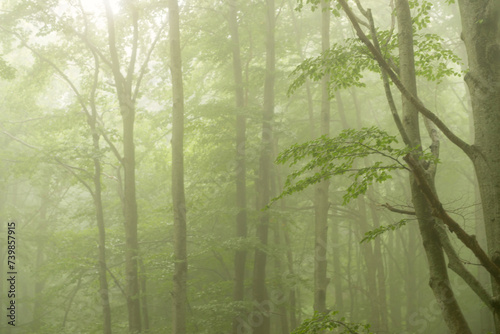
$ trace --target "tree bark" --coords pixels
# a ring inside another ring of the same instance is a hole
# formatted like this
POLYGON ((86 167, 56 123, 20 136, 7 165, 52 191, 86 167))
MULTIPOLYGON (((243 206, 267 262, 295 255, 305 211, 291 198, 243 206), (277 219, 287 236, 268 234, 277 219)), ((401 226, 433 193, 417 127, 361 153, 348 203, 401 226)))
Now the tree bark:
MULTIPOLYGON (((326 312, 326 301, 328 280, 327 275, 327 259, 328 215, 329 203, 328 199, 329 181, 325 180, 319 183, 315 189, 315 237, 314 260, 314 311, 323 313, 326 312)), ((320 123, 320 135, 329 135, 330 129, 330 117, 329 80, 329 76, 324 76, 321 83, 322 95, 320 123)), ((328 10, 329 4, 326 2, 322 2, 321 30, 322 42, 322 51, 328 50, 330 46, 329 40, 330 38, 329 30, 330 26, 330 11, 328 10)))
MULTIPOLYGON (((449 280, 443 251, 436 228, 438 223, 433 217, 429 206, 414 177, 412 176, 410 182, 413 203, 417 217, 424 248, 428 262, 430 274, 429 284, 441 308, 444 320, 451 333, 456 334, 464 334, 471 333, 470 329, 454 296, 449 280)), ((417 89, 414 63, 412 22, 408 0, 396 0, 396 7, 398 30, 398 37, 400 64, 400 81, 413 96, 417 97, 417 89)), ((418 112, 413 103, 403 96, 403 127, 413 148, 421 146, 418 118, 418 112)), ((429 182, 433 183, 434 174, 428 173, 427 177, 429 182)))
POLYGON ((173 106, 172 111, 172 192, 174 219, 174 254, 175 264, 173 282, 173 334, 186 334, 186 313, 187 293, 186 289, 187 273, 188 268, 187 263, 186 230, 186 212, 184 182, 184 166, 183 147, 184 125, 184 103, 180 36, 179 9, 177 0, 169 0, 168 4, 169 8, 169 28, 171 64, 173 106))
MULTIPOLYGON (((500 252, 500 156, 497 151, 500 144, 500 23, 500 3, 496 1, 480 0, 481 1, 458 0, 462 25, 462 37, 467 51, 469 71, 465 77, 470 96, 474 121, 474 142, 480 153, 473 160, 480 193, 489 255, 497 258, 500 252)), ((500 296, 500 286, 492 277, 493 296, 500 296)), ((500 331, 500 316, 497 312, 495 316, 495 325, 497 332, 500 331)))
MULTIPOLYGON (((245 155, 246 141, 246 129, 245 102, 243 86, 243 80, 237 16, 237 4, 235 0, 229 1, 229 11, 228 24, 231 37, 231 41, 233 60, 233 70, 235 94, 236 106, 236 171, 236 205, 238 212, 236 218, 236 238, 246 239, 247 235, 247 222, 246 199, 246 159, 245 155)), ((243 249, 235 251, 234 262, 234 290, 233 297, 235 302, 242 302, 244 299, 244 292, 245 270, 247 251, 243 249)), ((237 320, 238 314, 233 321, 233 334, 237 333, 239 323, 237 320)))
POLYGON ((94 202, 96 213, 96 217, 99 239, 99 253, 98 257, 99 267, 99 283, 100 295, 103 312, 103 334, 112 334, 111 323, 111 312, 107 279, 106 250, 106 244, 104 213, 102 201, 101 172, 101 162, 98 153, 100 149, 99 142, 99 135, 96 130, 96 110, 93 109, 93 117, 89 123, 91 127, 92 133, 94 151, 95 151, 93 160, 94 164, 94 174, 93 178, 94 186, 94 202))
MULTIPOLYGON (((133 75, 122 76, 121 69, 117 46, 114 16, 109 0, 104 0, 106 11, 108 30, 109 51, 111 58, 111 66, 122 118, 123 136, 123 157, 122 162, 124 173, 124 197, 123 208, 125 231, 125 262, 126 292, 129 327, 129 333, 141 333, 140 295, 138 273, 138 258, 139 254, 137 229, 138 223, 138 217, 136 195, 134 127, 135 121, 135 101, 132 95, 132 87, 133 75)), ((131 8, 131 15, 134 32, 137 33, 138 15, 137 9, 131 8)), ((129 72, 133 69, 135 60, 133 57, 129 65, 129 72)), ((132 54, 135 55, 137 50, 137 45, 133 46, 132 54)), ((135 34, 134 39, 138 37, 135 34)))
MULTIPOLYGON (((264 87, 263 118, 262 128, 261 149, 259 168, 258 191, 258 207, 263 208, 269 203, 270 197, 270 185, 271 155, 273 143, 272 136, 272 124, 274 112, 274 93, 275 71, 275 5, 274 0, 266 0, 266 6, 267 10, 266 17, 267 30, 266 41, 266 69, 264 87)), ((267 210, 260 213, 260 218, 256 230, 256 236, 260 243, 259 247, 255 249, 253 283, 253 295, 256 306, 256 310, 259 314, 258 320, 254 324, 254 334, 270 334, 270 303, 266 286, 266 272, 267 252, 269 221, 269 211, 267 210)))
MULTIPOLYGON (((47 212, 47 208, 49 204, 49 177, 47 177, 41 196, 41 204, 39 212, 40 216, 40 222, 36 232, 40 236, 37 241, 36 246, 36 255, 35 270, 40 270, 45 261, 45 246, 47 238, 46 234, 48 226, 47 212)), ((33 315, 34 319, 33 330, 38 331, 43 323, 43 304, 41 300, 41 295, 46 283, 46 280, 39 277, 35 282, 34 289, 34 302, 33 315)))

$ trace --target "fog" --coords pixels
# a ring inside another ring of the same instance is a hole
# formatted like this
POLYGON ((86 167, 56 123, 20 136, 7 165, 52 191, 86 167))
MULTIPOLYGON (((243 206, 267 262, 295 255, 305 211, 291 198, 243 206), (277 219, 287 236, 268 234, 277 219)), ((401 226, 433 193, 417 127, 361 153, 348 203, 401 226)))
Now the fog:
POLYGON ((0 144, 0 260, 0 303, 2 311, 0 333, 51 333, 296 334, 331 333, 416 333, 437 334, 500 333, 500 7, 495 1, 342 0, 226 1, 73 0, 29 1, 0 1, 0 144))

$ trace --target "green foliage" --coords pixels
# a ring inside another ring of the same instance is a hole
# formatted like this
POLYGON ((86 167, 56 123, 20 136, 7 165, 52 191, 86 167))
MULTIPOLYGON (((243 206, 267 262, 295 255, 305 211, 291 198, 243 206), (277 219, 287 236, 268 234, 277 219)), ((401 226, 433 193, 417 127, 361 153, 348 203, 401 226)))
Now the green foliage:
POLYGON ((289 163, 290 166, 296 165, 306 159, 310 160, 287 177, 282 194, 272 200, 273 202, 287 195, 304 190, 308 186, 330 178, 334 175, 347 175, 353 180, 343 197, 344 204, 366 192, 368 186, 374 182, 382 182, 391 178, 390 171, 407 168, 397 159, 412 151, 406 148, 400 149, 393 146, 398 143, 396 138, 375 127, 370 127, 359 130, 349 129, 342 131, 337 137, 331 138, 324 136, 306 143, 294 145, 280 153, 275 162, 282 164, 289 163), (365 158, 374 155, 384 158, 366 167, 354 167, 356 161, 360 158, 365 158))
MULTIPOLYGON (((310 4, 311 6, 311 10, 314 11, 320 7, 322 1, 326 3, 330 3, 332 1, 328 0, 305 0, 305 4, 310 4)), ((330 7, 329 10, 336 16, 340 16, 340 11, 341 7, 339 3, 337 2, 336 1, 334 7, 330 7)), ((304 1, 304 0, 297 0, 298 5, 297 5, 296 9, 297 11, 301 11, 304 6, 304 1)))
POLYGON ((461 59, 450 50, 443 47, 444 42, 443 38, 435 34, 425 33, 427 34, 415 34, 415 64, 416 74, 425 78, 430 81, 435 81, 440 82, 442 78, 449 76, 461 76, 461 72, 456 70, 448 65, 449 63, 460 64, 461 59))
POLYGON ((292 94, 309 79, 315 81, 319 81, 326 75, 330 75, 329 90, 332 91, 339 89, 345 89, 353 86, 362 87, 366 86, 360 81, 363 77, 362 73, 369 65, 369 59, 360 50, 360 42, 355 39, 347 39, 344 44, 335 43, 332 47, 324 52, 318 57, 306 59, 291 73, 291 77, 296 77, 288 89, 288 95, 292 94))
POLYGON ((16 70, 7 63, 4 59, 0 57, 0 78, 11 80, 15 78, 15 76, 16 70))
MULTIPOLYGON (((344 204, 364 193, 373 182, 382 182, 391 178, 390 172, 402 169, 409 169, 398 159, 409 153, 418 151, 418 148, 398 148, 394 146, 398 143, 397 138, 374 126, 359 130, 349 129, 342 131, 338 136, 331 138, 324 136, 302 144, 296 144, 280 153, 275 162, 281 164, 289 163, 289 167, 296 165, 306 159, 310 160, 287 176, 283 192, 277 197, 272 199, 271 203, 287 195, 302 191, 310 185, 329 179, 335 175, 346 175, 353 180, 343 197, 344 204), (361 162, 369 156, 376 156, 382 159, 363 167, 356 167, 355 164, 361 162)), ((428 152, 420 155, 420 159, 437 162, 432 153, 428 152)))
POLYGON ((393 231, 402 227, 406 225, 407 221, 406 219, 403 219, 398 222, 384 226, 383 225, 373 230, 369 231, 365 233, 365 237, 360 241, 360 243, 372 241, 373 240, 380 235, 388 231, 393 231))
POLYGON ((429 1, 411 0, 409 3, 410 9, 416 8, 416 14, 412 16, 412 21, 415 31, 417 31, 427 27, 430 22, 430 18, 429 14, 432 8, 433 4, 429 1))
POLYGON ((355 334, 364 333, 368 334, 372 333, 370 330, 370 325, 368 324, 350 323, 346 321, 344 317, 337 319, 334 317, 339 313, 337 312, 333 311, 328 313, 316 313, 312 319, 307 319, 297 328, 291 334, 316 334, 323 333, 323 331, 327 330, 334 333, 341 334, 355 334))
MULTIPOLYGON (((289 75, 294 79, 288 90, 288 95, 292 94, 308 80, 320 81, 325 75, 329 75, 329 90, 332 97, 334 91, 353 87, 364 87, 366 83, 362 82, 365 71, 380 73, 379 65, 364 44, 357 38, 349 38, 340 43, 336 43, 329 49, 323 52, 319 56, 306 59, 289 75)), ((446 41, 440 36, 436 34, 418 32, 427 27, 430 22, 430 14, 433 4, 427 1, 410 0, 410 7, 416 11, 413 17, 414 37, 415 65, 416 74, 430 81, 440 82, 442 78, 449 76, 459 76, 463 73, 457 69, 462 60, 450 50, 445 47, 446 41)), ((377 30, 377 37, 384 56, 389 63, 400 64, 397 52, 398 46, 398 35, 391 30, 377 30)), ((312 5, 314 10, 319 4, 320 0, 308 0, 305 2, 312 5)), ((301 9, 304 1, 300 0, 298 9, 301 9)))

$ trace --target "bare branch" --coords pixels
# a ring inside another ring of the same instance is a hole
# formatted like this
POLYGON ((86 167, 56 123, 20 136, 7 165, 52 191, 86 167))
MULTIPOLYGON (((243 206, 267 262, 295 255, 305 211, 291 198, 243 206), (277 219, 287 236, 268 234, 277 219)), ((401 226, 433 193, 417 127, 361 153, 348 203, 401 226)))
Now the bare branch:
POLYGON ((148 64, 152 54, 168 22, 167 19, 162 25, 158 31, 147 53, 146 60, 145 58, 144 62, 141 67, 133 95, 132 101, 135 102, 139 93, 140 86, 143 78, 147 70, 148 64))
POLYGON ((384 203, 386 204, 382 204, 381 206, 386 208, 390 211, 397 213, 409 215, 416 215, 415 211, 410 211, 406 210, 398 209, 392 206, 388 203, 384 203))

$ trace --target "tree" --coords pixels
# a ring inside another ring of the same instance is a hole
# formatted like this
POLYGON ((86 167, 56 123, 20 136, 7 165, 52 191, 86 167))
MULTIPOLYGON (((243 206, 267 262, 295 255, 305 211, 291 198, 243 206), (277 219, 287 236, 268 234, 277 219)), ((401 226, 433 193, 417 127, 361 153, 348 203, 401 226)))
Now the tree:
POLYGON ((179 9, 177 0, 169 0, 169 29, 171 63, 170 67, 172 79, 172 94, 173 98, 172 115, 172 194, 174 218, 174 254, 175 264, 173 298, 174 305, 173 324, 173 334, 182 334, 186 333, 186 307, 187 297, 186 292, 187 270, 186 227, 186 210, 184 184, 184 165, 183 148, 184 126, 184 100, 182 70, 182 62, 180 42, 180 30, 179 9))
MULTIPOLYGON (((274 0, 266 0, 266 62, 264 88, 264 96, 262 118, 262 125, 261 148, 259 164, 258 195, 257 206, 259 210, 265 208, 270 199, 270 190, 271 155, 273 150, 272 127, 274 108, 275 59, 275 5, 274 0)), ((269 213, 267 210, 260 213, 260 218, 257 224, 256 231, 256 235, 260 244, 255 250, 253 280, 253 297, 259 308, 266 307, 269 303, 269 298, 266 286, 266 273, 267 251, 269 224, 269 213)), ((270 310, 265 310, 264 312, 260 311, 259 321, 254 328, 253 334, 270 334, 270 310)))
MULTIPOLYGON (((245 156, 246 132, 245 101, 244 92, 240 49, 239 34, 238 29, 237 4, 235 0, 231 0, 229 3, 228 25, 231 37, 235 99, 236 121, 236 139, 235 143, 236 151, 236 206, 238 210, 236 218, 236 237, 243 239, 247 237, 246 178, 246 160, 245 156)), ((234 301, 239 302, 244 301, 244 289, 246 258, 247 254, 245 249, 236 250, 234 257, 234 301)), ((235 317, 233 321, 233 332, 237 334, 238 322, 235 317)))
MULTIPOLYGON (((327 276, 327 250, 329 198, 328 194, 329 186, 329 180, 324 180, 317 185, 315 191, 315 249, 314 254, 315 258, 314 287, 314 310, 321 313, 326 312, 326 303, 328 279, 327 276)), ((325 75, 322 80, 321 87, 322 96, 321 101, 320 135, 328 136, 330 131, 330 108, 329 77, 325 75)), ((321 18, 321 33, 322 51, 324 52, 330 48, 330 17, 329 4, 323 1, 321 4, 322 13, 321 18)))
MULTIPOLYGON (((500 142, 500 92, 495 88, 500 86, 500 51, 499 47, 500 33, 500 4, 496 1, 481 1, 459 0, 459 5, 462 27, 462 36, 467 52, 469 70, 464 79, 468 87, 471 100, 475 135, 474 142, 475 152, 471 157, 475 169, 482 205, 484 227, 486 231, 488 252, 497 265, 500 265, 500 234, 499 222, 500 218, 500 162, 498 158, 498 146, 500 142)), ((492 276, 493 295, 496 299, 500 294, 500 287, 492 276)), ((495 320, 496 330, 500 331, 500 315, 497 309, 495 313, 495 320)))
MULTIPOLYGON (((470 329, 456 300, 449 279, 444 254, 437 229, 443 228, 433 215, 429 206, 414 177, 410 181, 413 204, 418 220, 420 232, 428 260, 430 276, 429 284, 442 308, 443 317, 451 333, 471 333, 470 329)), ((396 0, 396 8, 398 27, 398 42, 400 69, 400 78, 402 83, 413 96, 417 97, 417 89, 414 60, 413 44, 413 30, 409 4, 407 0, 396 0)), ((422 147, 419 128, 419 115, 413 104, 403 96, 402 110, 403 128, 404 133, 400 135, 410 141, 406 143, 409 147, 422 147)), ((436 171, 436 167, 432 162, 426 169, 429 184, 433 185, 436 171)), ((433 140, 432 152, 437 159, 439 152, 439 143, 431 132, 433 140)))

